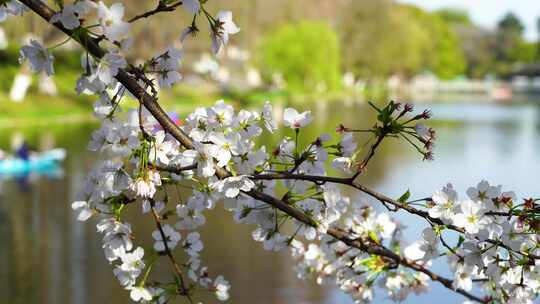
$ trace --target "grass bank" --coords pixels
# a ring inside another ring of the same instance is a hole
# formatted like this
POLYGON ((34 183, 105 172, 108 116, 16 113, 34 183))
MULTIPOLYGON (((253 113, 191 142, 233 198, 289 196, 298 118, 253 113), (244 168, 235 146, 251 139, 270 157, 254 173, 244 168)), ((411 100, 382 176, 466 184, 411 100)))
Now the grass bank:
MULTIPOLYGON (((0 127, 8 127, 12 125, 62 123, 88 120, 92 120, 92 104, 96 100, 96 96, 78 96, 74 90, 74 86, 78 77, 77 72, 69 70, 56 74, 53 78, 58 90, 58 96, 46 96, 38 92, 38 76, 32 75, 32 83, 24 100, 20 102, 14 102, 9 99, 9 92, 15 76, 20 68, 2 66, 0 76, 0 127)), ((207 106, 213 104, 216 100, 223 99, 229 102, 233 102, 241 106, 254 107, 260 106, 267 100, 284 103, 303 103, 341 101, 347 98, 351 98, 351 94, 344 92, 320 93, 293 93, 283 90, 279 91, 253 90, 240 91, 232 90, 222 90, 209 85, 191 85, 182 83, 169 90, 160 91, 159 103, 167 110, 183 114, 188 113, 198 106, 207 106)), ((137 101, 125 97, 122 102, 123 107, 137 107, 137 101)))

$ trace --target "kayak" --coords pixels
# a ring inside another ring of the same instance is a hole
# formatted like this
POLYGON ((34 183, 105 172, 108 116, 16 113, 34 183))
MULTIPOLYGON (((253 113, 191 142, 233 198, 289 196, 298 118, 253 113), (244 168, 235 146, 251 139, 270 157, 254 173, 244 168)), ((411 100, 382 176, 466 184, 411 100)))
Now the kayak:
POLYGON ((24 175, 35 172, 40 173, 46 173, 58 169, 60 162, 64 160, 66 156, 66 151, 63 149, 54 149, 34 154, 27 160, 12 158, 0 160, 0 175, 24 175))

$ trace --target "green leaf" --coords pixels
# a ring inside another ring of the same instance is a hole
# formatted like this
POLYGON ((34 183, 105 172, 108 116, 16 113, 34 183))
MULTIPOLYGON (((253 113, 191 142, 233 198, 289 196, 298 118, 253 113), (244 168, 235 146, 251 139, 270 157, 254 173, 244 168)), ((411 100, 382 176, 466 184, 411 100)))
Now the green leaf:
POLYGON ((462 245, 465 240, 465 238, 461 235, 459 236, 458 245, 457 243, 456 248, 458 248, 462 245))
POLYGON ((381 111, 375 104, 370 101, 368 101, 368 104, 373 108, 379 113, 381 113, 381 111))
POLYGON ((286 192, 283 197, 282 200, 290 204, 293 203, 292 198, 293 195, 290 190, 286 192))
POLYGON ((409 189, 399 198, 398 197, 398 201, 401 203, 406 204, 411 195, 409 189))
POLYGON ((368 235, 371 240, 378 244, 379 244, 379 241, 377 236, 375 232, 373 231, 369 231, 368 235))
POLYGON ((181 286, 182 286, 181 282, 177 275, 173 275, 173 279, 174 279, 176 285, 180 287, 181 286))
POLYGON ((63 9, 64 5, 64 1, 62 0, 54 0, 54 3, 61 9, 63 9))

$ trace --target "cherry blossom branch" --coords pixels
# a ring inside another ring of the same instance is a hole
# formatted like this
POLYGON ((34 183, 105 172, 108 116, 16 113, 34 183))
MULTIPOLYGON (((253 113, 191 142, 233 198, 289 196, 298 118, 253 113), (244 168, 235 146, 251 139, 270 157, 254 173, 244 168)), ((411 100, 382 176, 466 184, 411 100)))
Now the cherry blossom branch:
POLYGON ((130 23, 133 23, 141 19, 150 17, 156 14, 163 12, 170 12, 174 11, 178 7, 182 5, 184 1, 179 1, 172 4, 168 5, 163 1, 159 1, 158 5, 152 10, 146 12, 139 15, 137 15, 127 21, 130 23))
MULTIPOLYGON (((430 217, 428 213, 397 201, 387 196, 369 188, 355 182, 353 177, 346 178, 327 176, 320 176, 299 174, 282 173, 278 174, 262 174, 249 177, 254 180, 301 180, 310 181, 317 184, 323 184, 327 182, 345 185, 355 188, 369 195, 385 204, 389 204, 395 207, 428 219, 438 224, 445 225, 438 219, 430 217)), ((453 227, 461 232, 465 232, 461 228, 453 227)))
MULTIPOLYGON (((455 289, 453 286, 453 281, 436 274, 419 264, 395 253, 384 246, 371 242, 368 244, 360 239, 351 239, 342 229, 332 227, 327 230, 327 234, 344 243, 351 247, 357 248, 364 252, 388 258, 398 265, 402 265, 425 274, 432 280, 440 283, 447 288, 452 290, 472 300, 482 303, 488 302, 462 289, 455 289)), ((289 205, 283 201, 258 191, 250 191, 247 194, 256 199, 267 203, 275 207, 291 216, 297 220, 305 224, 317 228, 317 224, 309 217, 297 209, 289 205)))
MULTIPOLYGON (((262 174, 249 177, 254 180, 301 180, 310 181, 319 185, 327 182, 349 186, 354 188, 374 198, 384 204, 389 204, 396 208, 418 216, 427 220, 428 222, 436 224, 457 232, 462 234, 466 233, 464 229, 451 224, 445 223, 440 219, 431 217, 428 212, 415 208, 406 203, 400 202, 385 195, 358 183, 352 178, 346 178, 326 176, 305 175, 301 174, 282 173, 278 174, 262 174)), ((498 240, 486 239, 485 242, 502 247, 507 250, 533 259, 540 260, 540 256, 529 253, 515 251, 498 240)), ((503 216, 509 216, 505 212, 503 216)))
MULTIPOLYGON (((426 274, 431 279, 440 283, 444 286, 472 300, 482 303, 487 303, 484 300, 462 289, 455 289, 453 286, 453 281, 438 275, 413 261, 399 255, 381 245, 371 242, 368 243, 359 239, 351 239, 346 232, 339 228, 331 227, 326 233, 336 239, 341 241, 351 247, 356 248, 367 253, 376 255, 388 258, 397 265, 402 265, 409 268, 426 274)), ((282 211, 297 220, 311 227, 317 227, 319 224, 304 213, 281 200, 259 191, 252 190, 244 193, 255 199, 266 203, 282 211)), ((177 173, 171 167, 164 171, 177 173)))
MULTIPOLYGON (((120 69, 115 77, 123 86, 137 98, 142 105, 146 108, 162 127, 185 147, 189 149, 193 149, 193 142, 168 116, 158 103, 155 97, 149 95, 137 82, 137 78, 128 74, 124 69, 120 69)), ((435 274, 424 267, 395 253, 381 245, 371 242, 367 243, 361 240, 349 238, 347 233, 337 228, 329 228, 327 232, 329 235, 341 241, 350 246, 372 254, 382 256, 390 259, 396 263, 428 275, 432 280, 437 281, 446 287, 453 290, 453 281, 435 274)), ((254 198, 273 206, 299 221, 305 224, 313 227, 317 227, 317 223, 310 218, 304 213, 282 201, 258 191, 253 190, 247 193, 254 198)), ((60 23, 53 23, 56 27, 75 39, 96 58, 102 58, 105 53, 99 46, 100 45, 85 32, 79 31, 76 33, 63 27, 60 23)), ((49 21, 55 12, 44 3, 38 0, 19 0, 46 20, 49 21)), ((481 302, 486 302, 481 299, 461 289, 455 291, 474 301, 481 302)), ((224 169, 216 167, 216 175, 222 179, 232 175, 224 169)), ((169 256, 177 273, 181 271, 169 251, 169 256)), ((154 216, 156 220, 158 227, 160 227, 160 218, 153 208, 154 216)), ((370 193, 359 185, 358 188, 364 192, 370 193)), ((164 232, 160 229, 161 236, 165 240, 164 232)), ((374 152, 368 154, 368 162, 371 157, 374 152)), ((381 197, 383 201, 392 202, 382 197, 381 197)), ((373 150, 379 145, 381 138, 373 150)), ((352 179, 349 180, 352 185, 352 179)))

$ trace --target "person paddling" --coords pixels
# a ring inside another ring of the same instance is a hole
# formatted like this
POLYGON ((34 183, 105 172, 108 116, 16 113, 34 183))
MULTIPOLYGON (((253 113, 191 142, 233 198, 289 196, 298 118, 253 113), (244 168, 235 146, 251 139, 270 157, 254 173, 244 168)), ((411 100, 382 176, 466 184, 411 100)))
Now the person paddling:
POLYGON ((17 149, 15 153, 15 155, 16 157, 25 161, 28 161, 29 159, 29 149, 28 145, 26 141, 24 141, 17 149))

